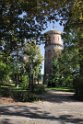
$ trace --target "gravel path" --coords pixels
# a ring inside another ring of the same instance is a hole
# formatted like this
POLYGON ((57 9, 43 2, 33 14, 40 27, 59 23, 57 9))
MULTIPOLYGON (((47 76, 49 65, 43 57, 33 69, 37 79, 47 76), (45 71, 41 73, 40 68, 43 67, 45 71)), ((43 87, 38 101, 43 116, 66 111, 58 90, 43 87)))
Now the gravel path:
POLYGON ((72 100, 70 96, 74 95, 72 94, 74 93, 68 92, 50 91, 41 97, 45 100, 31 103, 14 103, 4 104, 0 104, 0 124, 83 124, 83 102, 80 102, 72 100))

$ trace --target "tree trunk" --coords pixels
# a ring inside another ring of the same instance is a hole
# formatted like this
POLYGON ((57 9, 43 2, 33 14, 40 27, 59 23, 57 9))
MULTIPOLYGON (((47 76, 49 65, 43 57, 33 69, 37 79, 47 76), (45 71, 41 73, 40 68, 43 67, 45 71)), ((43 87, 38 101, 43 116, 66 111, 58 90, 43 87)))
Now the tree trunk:
POLYGON ((80 69, 80 73, 77 84, 76 95, 78 99, 83 100, 83 35, 82 31, 80 31, 79 36, 79 59, 80 69))
POLYGON ((80 44, 79 50, 80 62, 80 75, 82 78, 83 74, 83 39, 81 37, 79 42, 80 44))
POLYGON ((30 66, 30 73, 29 84, 29 88, 32 93, 34 90, 34 73, 33 66, 33 62, 30 66))

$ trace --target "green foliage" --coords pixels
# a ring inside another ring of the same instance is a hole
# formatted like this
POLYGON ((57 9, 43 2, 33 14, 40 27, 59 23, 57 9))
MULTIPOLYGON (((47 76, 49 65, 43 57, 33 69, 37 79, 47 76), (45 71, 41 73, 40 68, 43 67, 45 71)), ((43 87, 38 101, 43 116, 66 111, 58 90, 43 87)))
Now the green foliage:
POLYGON ((39 98, 36 94, 31 92, 28 90, 24 90, 20 87, 16 88, 18 87, 15 87, 3 85, 3 86, 0 87, 0 96, 6 97, 10 97, 14 99, 15 101, 24 102, 31 102, 39 99, 39 98))
POLYGON ((14 100, 22 102, 30 102, 36 100, 38 100, 37 96, 35 94, 30 92, 26 90, 13 90, 11 95, 14 100))
POLYGON ((41 72, 41 63, 43 59, 41 54, 40 51, 39 46, 35 44, 34 40, 32 43, 27 43, 24 49, 24 52, 26 56, 25 66, 26 72, 29 76, 29 85, 30 89, 34 89, 32 88, 35 82, 36 79, 37 81, 41 72))
POLYGON ((41 94, 45 92, 45 88, 44 85, 40 84, 35 84, 34 87, 34 92, 37 94, 41 94))
POLYGON ((1 82, 5 81, 8 77, 9 71, 9 64, 8 66, 5 62, 1 61, 0 62, 0 82, 1 82))
POLYGON ((83 100, 83 77, 76 77, 73 82, 74 83, 75 93, 75 98, 79 100, 83 100))
POLYGON ((26 75, 22 75, 21 80, 20 87, 23 89, 28 89, 29 81, 29 77, 26 75))
POLYGON ((50 85, 53 86, 57 86, 55 87, 60 86, 64 86, 73 87, 73 80, 75 77, 75 76, 79 75, 80 71, 79 58, 79 52, 76 40, 78 40, 75 38, 77 38, 75 34, 72 33, 70 34, 71 33, 67 34, 64 38, 63 36, 64 44, 64 50, 63 50, 61 55, 57 58, 53 58, 53 71, 52 75, 50 79, 50 85))
POLYGON ((1 60, 0 62, 0 78, 1 80, 5 77, 6 73, 5 68, 6 70, 6 64, 4 64, 1 60))
POLYGON ((7 97, 9 97, 11 93, 10 87, 8 86, 0 86, 0 96, 7 97))
MULTIPOLYGON (((26 67, 27 74, 29 72, 30 79, 33 71, 34 76, 38 77, 39 71, 40 59, 34 58, 35 57, 35 53, 34 52, 35 48, 33 44, 33 46, 31 52, 28 46, 28 53, 26 54, 30 54, 32 55, 30 61, 25 65, 25 69, 22 63, 22 56, 19 55, 19 52, 24 55, 23 52, 23 47, 25 43, 25 39, 27 39, 26 43, 27 42, 31 41, 35 38, 37 43, 41 43, 42 39, 41 31, 42 31, 46 28, 48 21, 50 22, 55 21, 55 20, 60 22, 60 24, 65 24, 65 28, 69 31, 71 31, 71 29, 78 34, 79 34, 78 38, 79 40, 77 41, 79 49, 79 57, 80 68, 80 75, 83 76, 83 50, 82 39, 83 41, 83 33, 82 29, 83 21, 83 0, 58 0, 54 1, 46 0, 36 0, 32 1, 28 0, 1 0, 0 3, 0 11, 1 15, 0 22, 0 46, 3 46, 4 48, 2 51, 3 55, 2 59, 5 55, 6 58, 4 62, 2 60, 0 63, 0 79, 1 81, 5 79, 8 74, 10 78, 8 71, 12 73, 10 74, 13 75, 13 71, 12 69, 9 71, 9 67, 8 65, 12 66, 11 62, 9 63, 5 63, 7 60, 8 56, 12 55, 12 53, 16 53, 17 54, 13 57, 12 64, 14 61, 13 65, 17 67, 16 70, 18 74, 19 71, 22 73, 20 68, 19 70, 20 65, 24 72, 26 67), (32 66, 32 70, 30 69, 30 65, 32 66), (14 63, 16 62, 17 64, 14 63)), ((60 79, 67 82, 71 82, 71 81, 73 77, 73 72, 76 76, 77 74, 77 70, 79 70, 78 58, 76 55, 77 53, 78 51, 76 50, 74 51, 71 49, 74 47, 69 47, 68 49, 73 52, 69 53, 68 51, 66 52, 65 53, 61 59, 61 62, 59 66, 61 69, 59 72, 58 68, 58 64, 55 68, 57 69, 57 73, 55 74, 57 78, 53 77, 53 82, 59 82, 59 78, 60 79), (76 51, 76 54, 75 55, 75 51, 76 51)), ((15 78, 17 84, 20 81, 16 79, 18 78, 18 77, 15 78)), ((22 79, 25 80, 26 83, 26 79, 22 79)), ((36 52, 37 54, 37 49, 36 52)))
MULTIPOLYGON (((70 34, 72 30, 74 32, 75 32, 78 38, 77 39, 79 40, 76 40, 78 48, 79 54, 79 64, 80 68, 79 71, 80 69, 79 74, 80 75, 79 77, 79 81, 76 77, 77 81, 75 79, 74 81, 79 83, 74 83, 76 90, 76 96, 82 98, 83 85, 82 87, 81 84, 82 86, 83 81, 83 77, 81 80, 80 76, 81 77, 83 76, 83 42, 82 44, 83 38, 83 0, 74 0, 70 2, 70 5, 68 1, 69 6, 68 13, 68 14, 67 16, 65 15, 67 18, 68 16, 67 21, 67 22, 65 26, 65 31, 69 32, 70 34), (82 88, 81 90, 80 85, 82 88)), ((66 10, 65 11, 66 13, 66 10)))

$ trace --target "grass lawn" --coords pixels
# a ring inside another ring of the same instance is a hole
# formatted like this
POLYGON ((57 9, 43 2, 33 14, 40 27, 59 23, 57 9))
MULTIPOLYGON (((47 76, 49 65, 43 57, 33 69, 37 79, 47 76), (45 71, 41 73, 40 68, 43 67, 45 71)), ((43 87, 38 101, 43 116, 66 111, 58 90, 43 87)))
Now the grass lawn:
POLYGON ((70 92, 75 90, 73 88, 65 87, 49 87, 51 88, 46 88, 46 90, 52 90, 61 91, 70 92))

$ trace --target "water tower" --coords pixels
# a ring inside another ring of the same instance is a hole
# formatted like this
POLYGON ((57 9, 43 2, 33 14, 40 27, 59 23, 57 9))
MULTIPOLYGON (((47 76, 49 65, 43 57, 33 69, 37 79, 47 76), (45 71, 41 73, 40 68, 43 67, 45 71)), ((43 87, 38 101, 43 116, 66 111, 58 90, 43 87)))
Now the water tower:
POLYGON ((49 79, 50 79, 52 72, 52 68, 53 70, 52 65, 52 61, 55 56, 55 58, 58 57, 61 53, 61 52, 63 49, 63 43, 61 37, 61 32, 54 30, 52 30, 45 33, 45 57, 44 72, 44 82, 49 83, 49 79))

